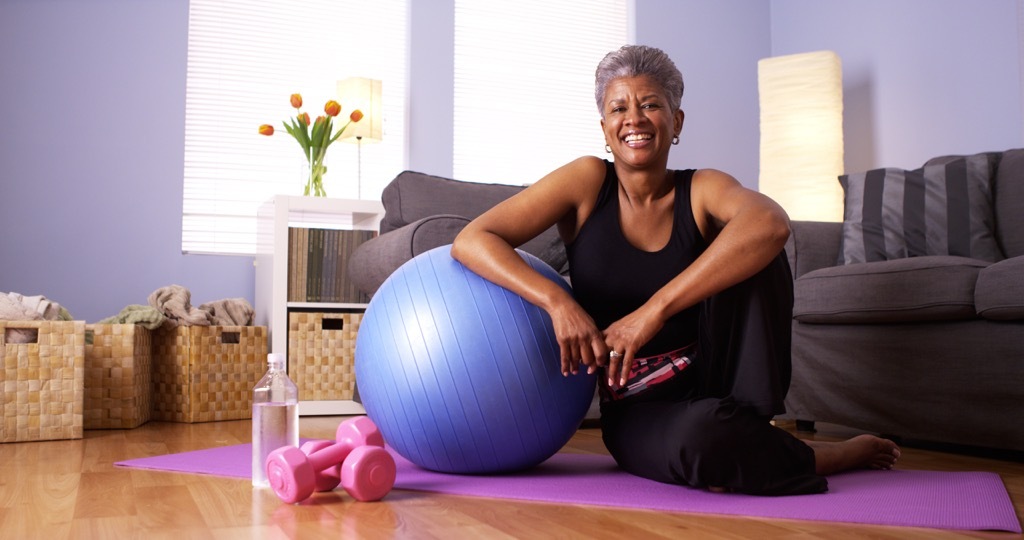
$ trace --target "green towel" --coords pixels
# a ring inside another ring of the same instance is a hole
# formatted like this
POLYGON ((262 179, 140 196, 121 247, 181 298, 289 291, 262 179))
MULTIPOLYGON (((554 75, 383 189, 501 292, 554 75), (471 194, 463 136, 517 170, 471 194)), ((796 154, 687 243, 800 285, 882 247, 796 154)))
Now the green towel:
POLYGON ((155 308, 147 305, 136 305, 128 305, 117 315, 98 321, 98 324, 138 324, 148 329, 153 330, 161 326, 166 318, 162 312, 155 308))

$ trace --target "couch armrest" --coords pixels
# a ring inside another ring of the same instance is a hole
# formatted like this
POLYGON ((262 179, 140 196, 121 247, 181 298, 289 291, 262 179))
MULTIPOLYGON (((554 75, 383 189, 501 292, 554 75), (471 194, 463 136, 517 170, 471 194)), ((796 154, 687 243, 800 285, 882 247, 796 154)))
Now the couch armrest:
POLYGON ((1024 320, 1024 283, 1020 278, 1024 273, 1024 254, 989 265, 980 271, 975 287, 975 304, 978 315, 990 320, 1011 321, 1019 321, 1024 320))
POLYGON ((426 217, 362 243, 350 256, 348 264, 349 279, 362 293, 373 294, 388 277, 403 264, 417 255, 434 248, 452 243, 457 235, 471 220, 461 216, 444 214, 426 217))
POLYGON ((794 279, 814 270, 827 267, 835 266, 838 259, 842 234, 842 223, 834 222, 800 221, 791 221, 791 234, 785 247, 792 271, 794 279))

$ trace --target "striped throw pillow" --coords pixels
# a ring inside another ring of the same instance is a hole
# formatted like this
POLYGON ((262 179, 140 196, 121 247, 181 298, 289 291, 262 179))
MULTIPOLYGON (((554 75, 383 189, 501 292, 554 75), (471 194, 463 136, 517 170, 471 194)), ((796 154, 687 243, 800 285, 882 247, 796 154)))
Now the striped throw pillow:
POLYGON ((995 262, 1003 258, 995 239, 992 182, 997 157, 991 154, 976 154, 911 171, 893 168, 878 169, 839 177, 845 196, 842 244, 838 264, 846 264, 889 260, 926 255, 953 255, 995 262))

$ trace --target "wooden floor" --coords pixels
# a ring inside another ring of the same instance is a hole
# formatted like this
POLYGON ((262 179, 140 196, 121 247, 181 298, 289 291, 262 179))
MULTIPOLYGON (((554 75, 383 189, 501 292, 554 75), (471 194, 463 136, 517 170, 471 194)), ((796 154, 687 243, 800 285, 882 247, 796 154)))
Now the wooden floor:
MULTIPOLYGON (((431 494, 394 490, 380 503, 357 503, 340 491, 318 495, 301 505, 281 504, 271 490, 253 490, 248 481, 113 467, 115 461, 250 442, 250 421, 233 421, 190 425, 153 422, 132 430, 87 431, 83 440, 0 444, 0 539, 123 538, 247 538, 665 538, 902 538, 1021 538, 1015 534, 991 532, 962 532, 689 514, 676 514, 587 506, 571 506, 431 494)), ((1002 475, 1020 516, 1024 516, 1024 463, 905 447, 899 467, 910 469, 995 471, 1002 475)), ((331 438, 340 417, 303 417, 300 435, 312 438, 331 438)), ((564 451, 605 454, 598 429, 580 429, 564 451)), ((853 432, 833 426, 818 427, 817 439, 833 440, 853 432)))

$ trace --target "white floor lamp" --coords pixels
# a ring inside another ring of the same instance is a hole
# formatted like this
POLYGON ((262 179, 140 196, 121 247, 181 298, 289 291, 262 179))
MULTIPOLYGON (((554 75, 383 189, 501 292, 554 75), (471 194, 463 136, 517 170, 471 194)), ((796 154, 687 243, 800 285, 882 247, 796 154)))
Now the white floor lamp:
POLYGON ((844 172, 842 117, 843 113, 841 64, 838 55, 830 50, 762 59, 758 63, 761 138, 759 190, 778 202, 794 220, 843 221, 843 193, 837 177, 844 172))
POLYGON ((361 147, 364 142, 380 142, 382 138, 382 82, 379 80, 360 77, 352 77, 337 82, 337 91, 340 103, 344 109, 350 112, 358 109, 362 111, 364 115, 360 121, 350 125, 342 135, 341 140, 357 143, 357 173, 358 177, 357 198, 361 199, 361 147))

